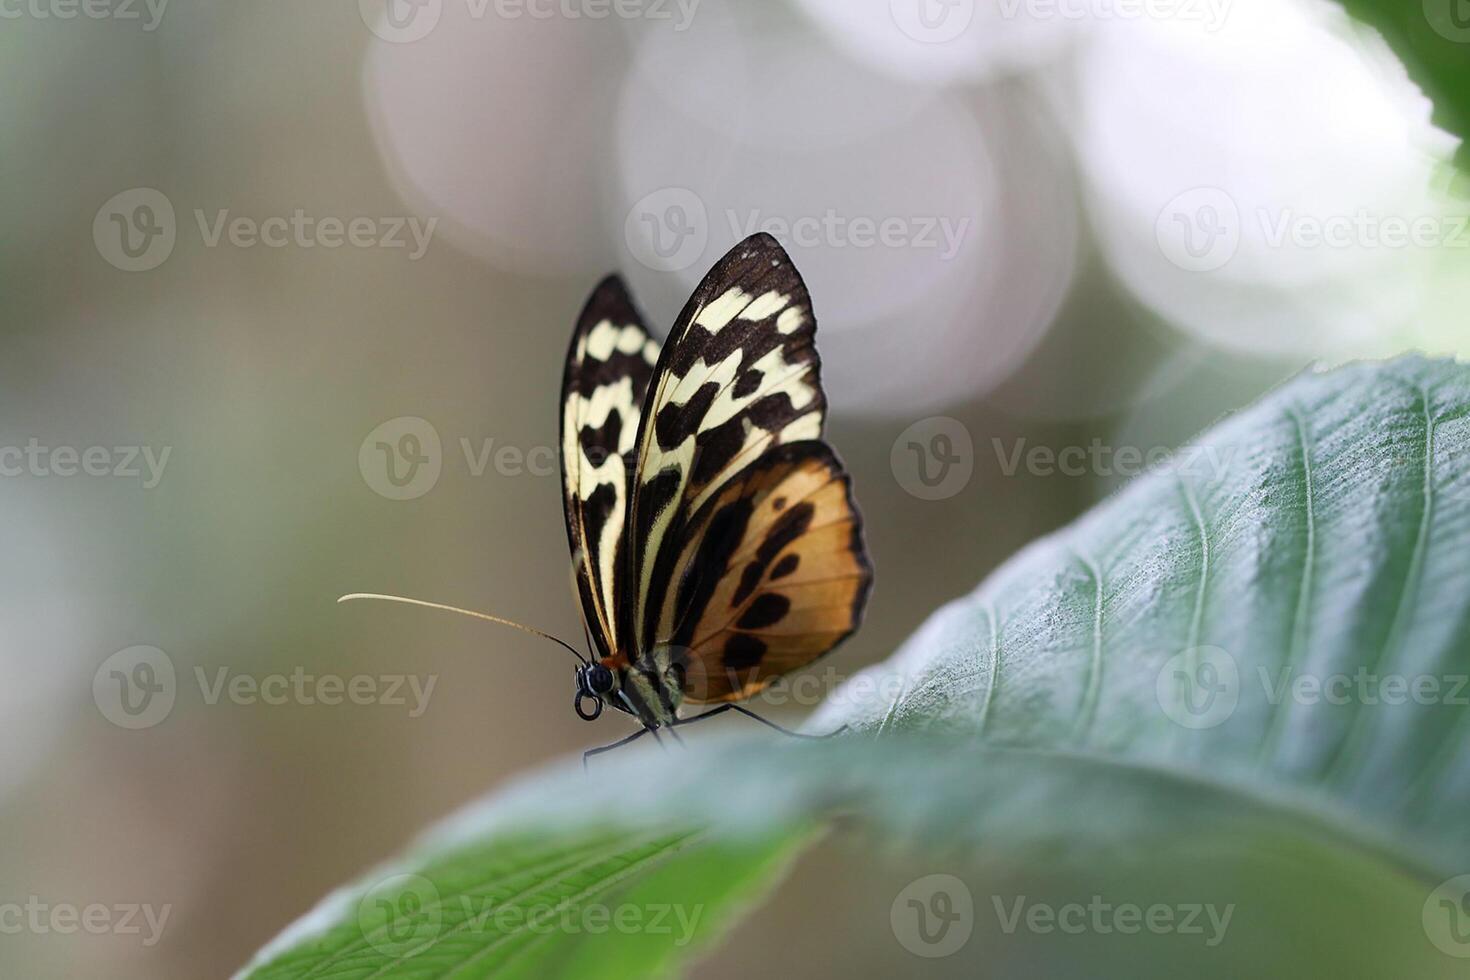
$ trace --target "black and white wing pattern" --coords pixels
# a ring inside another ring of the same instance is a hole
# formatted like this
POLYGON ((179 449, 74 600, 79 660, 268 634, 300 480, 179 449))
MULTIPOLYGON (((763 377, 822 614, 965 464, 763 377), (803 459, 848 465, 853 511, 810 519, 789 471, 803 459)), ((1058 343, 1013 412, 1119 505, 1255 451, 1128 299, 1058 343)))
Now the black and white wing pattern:
POLYGON ((629 585, 628 619, 618 627, 638 640, 630 648, 644 652, 670 640, 682 618, 701 616, 702 610, 678 610, 664 600, 677 592, 681 550, 693 545, 694 517, 729 482, 778 446, 821 437, 826 404, 819 377, 819 359, 814 345, 815 323, 807 288, 784 249, 770 235, 758 234, 737 245, 706 275, 677 320, 657 364, 637 436, 630 503, 629 546, 623 558, 629 585))
POLYGON ((600 283, 582 311, 569 348, 562 390, 561 453, 565 515, 577 588, 586 625, 606 658, 628 643, 627 635, 618 632, 619 608, 627 603, 628 589, 624 586, 627 515, 633 458, 642 406, 660 349, 650 337, 620 278, 612 276, 600 283))

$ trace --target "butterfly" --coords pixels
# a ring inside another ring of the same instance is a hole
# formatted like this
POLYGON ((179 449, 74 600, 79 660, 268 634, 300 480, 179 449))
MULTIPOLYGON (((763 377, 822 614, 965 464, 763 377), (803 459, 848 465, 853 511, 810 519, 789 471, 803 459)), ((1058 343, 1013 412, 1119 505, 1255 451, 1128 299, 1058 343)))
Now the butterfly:
POLYGON ((562 382, 560 432, 564 512, 576 590, 591 657, 550 635, 486 614, 470 613, 551 639, 578 655, 573 709, 585 720, 597 719, 608 703, 641 725, 632 735, 584 754, 589 756, 666 730, 733 709, 776 727, 737 703, 832 650, 859 627, 874 577, 848 473, 822 435, 826 411, 810 296, 790 257, 772 236, 759 233, 739 243, 711 269, 686 303, 662 347, 653 339, 620 277, 610 275, 597 286, 576 321, 562 382), (680 717, 683 705, 715 705, 701 715, 680 717))

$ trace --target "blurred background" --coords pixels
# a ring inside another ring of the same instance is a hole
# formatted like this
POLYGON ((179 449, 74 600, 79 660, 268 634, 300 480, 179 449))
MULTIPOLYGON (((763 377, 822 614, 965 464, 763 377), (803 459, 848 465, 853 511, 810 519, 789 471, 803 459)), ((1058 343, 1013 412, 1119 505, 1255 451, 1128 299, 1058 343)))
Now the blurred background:
MULTIPOLYGON (((1465 63, 1470 25, 1452 0, 1407 4, 1389 43, 1334 4, 1294 0, 363 0, 320 3, 15 0, 0 5, 0 295, 0 533, 5 677, 0 693, 0 975, 166 979, 226 975, 327 891, 392 853, 417 830, 515 773, 628 732, 620 718, 586 726, 571 714, 571 662, 547 644, 470 621, 403 607, 333 604, 346 591, 392 591, 496 612, 577 640, 555 455, 561 365, 573 319, 599 276, 621 270, 660 335, 706 268, 747 233, 770 230, 788 247, 813 292, 832 411, 827 435, 852 469, 878 576, 865 628, 800 682, 764 699, 770 717, 796 724, 840 678, 887 655, 937 605, 967 590, 1021 545, 1069 520, 1215 419, 1308 366, 1412 350, 1465 353, 1470 240, 1454 116, 1432 110, 1412 49, 1465 63)), ((820 851, 745 929, 763 942, 716 950, 695 972, 704 977, 748 976, 752 956, 793 973, 887 976, 915 966, 885 928, 887 909, 842 896, 845 860, 820 851)))

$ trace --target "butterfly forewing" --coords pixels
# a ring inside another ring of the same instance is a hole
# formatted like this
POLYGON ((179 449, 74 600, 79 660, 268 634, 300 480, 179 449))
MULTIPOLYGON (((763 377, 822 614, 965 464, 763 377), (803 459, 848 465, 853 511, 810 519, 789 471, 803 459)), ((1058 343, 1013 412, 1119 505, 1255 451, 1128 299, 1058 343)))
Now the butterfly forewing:
POLYGON ((830 650, 856 628, 873 579, 847 477, 832 451, 821 441, 789 443, 769 452, 718 490, 692 519, 672 577, 678 586, 665 597, 658 631, 683 664, 685 700, 703 703, 736 700, 754 695, 776 677, 808 663, 830 650))
POLYGON ((762 234, 746 240, 724 257, 704 279, 681 314, 660 357, 639 425, 630 508, 629 545, 624 560, 633 593, 624 626, 645 651, 666 638, 658 634, 666 597, 677 594, 676 566, 695 514, 725 486, 779 445, 820 438, 826 408, 814 343, 815 323, 806 287, 787 254, 772 237, 762 234))
POLYGON ((632 467, 642 405, 659 353, 620 279, 611 276, 599 285, 581 313, 568 353, 562 392, 561 453, 566 523, 583 618, 605 657, 614 653, 623 641, 617 631, 619 605, 627 602, 629 591, 621 581, 627 566, 621 553, 627 542, 626 528, 632 467))

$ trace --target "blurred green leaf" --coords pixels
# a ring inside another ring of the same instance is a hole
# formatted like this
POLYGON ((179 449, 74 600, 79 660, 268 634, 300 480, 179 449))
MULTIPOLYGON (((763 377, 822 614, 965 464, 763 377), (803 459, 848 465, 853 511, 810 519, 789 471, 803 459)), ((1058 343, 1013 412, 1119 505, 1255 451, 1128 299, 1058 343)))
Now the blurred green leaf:
MULTIPOLYGON (((1460 967, 1431 936, 1436 885, 1470 868, 1470 709, 1470 560, 1470 371, 1460 364, 1409 359, 1302 376, 1230 419, 1069 527, 1021 552, 972 594, 940 610, 892 659, 851 679, 828 698, 812 727, 852 729, 834 740, 714 743, 667 754, 626 751, 585 776, 572 766, 534 776, 457 817, 395 865, 332 898, 263 954, 250 977, 637 976, 671 968, 759 890, 820 821, 863 829, 885 854, 918 854, 959 864, 988 856, 1089 868, 1183 868, 1202 853, 1291 853, 1257 893, 1290 892, 1304 917, 1316 909, 1301 881, 1332 873, 1383 904, 1381 928, 1354 928, 1322 960, 1408 976, 1452 976, 1460 967), (547 932, 526 910, 629 903, 701 909, 702 925, 686 944, 646 932, 592 936, 579 926, 547 932), (393 874, 422 876, 437 904, 372 890, 393 874), (422 942, 385 954, 376 938, 396 930, 422 942), (365 900, 385 917, 360 919, 365 900), (512 911, 475 920, 474 908, 512 911)), ((1279 947, 1258 937, 1233 955, 1276 957, 1252 968, 1281 967, 1279 947)))

